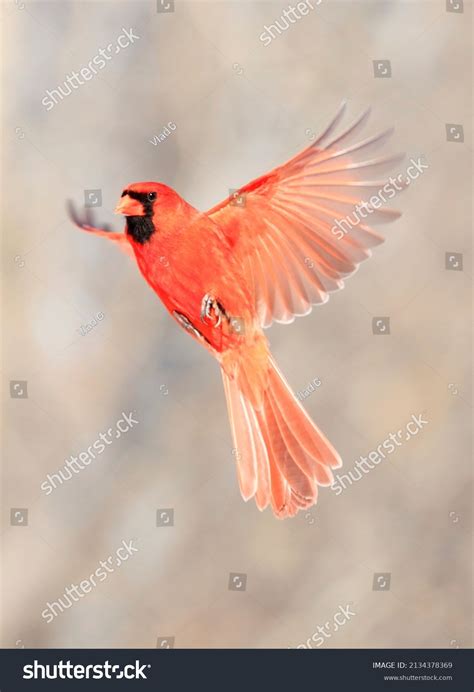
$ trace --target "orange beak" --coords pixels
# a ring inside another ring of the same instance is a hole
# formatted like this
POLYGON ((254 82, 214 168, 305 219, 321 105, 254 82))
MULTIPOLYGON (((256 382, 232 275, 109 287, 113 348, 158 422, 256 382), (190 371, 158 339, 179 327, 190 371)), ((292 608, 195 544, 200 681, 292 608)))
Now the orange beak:
POLYGON ((145 216, 144 211, 142 203, 138 200, 133 199, 128 195, 126 195, 120 199, 119 203, 116 208, 114 213, 123 215, 128 216, 145 216))

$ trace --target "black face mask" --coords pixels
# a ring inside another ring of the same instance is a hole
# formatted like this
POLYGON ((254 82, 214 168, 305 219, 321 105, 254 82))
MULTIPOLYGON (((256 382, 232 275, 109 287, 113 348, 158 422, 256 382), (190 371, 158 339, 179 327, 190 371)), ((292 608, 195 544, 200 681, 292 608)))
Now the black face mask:
POLYGON ((126 231, 137 243, 142 244, 148 241, 155 231, 151 215, 144 216, 126 216, 126 231))
POLYGON ((145 216, 126 216, 126 228, 127 232, 137 243, 142 244, 148 241, 155 230, 152 219, 153 211, 153 202, 147 193, 140 193, 132 191, 124 190, 122 196, 126 195, 141 202, 145 213, 145 216))

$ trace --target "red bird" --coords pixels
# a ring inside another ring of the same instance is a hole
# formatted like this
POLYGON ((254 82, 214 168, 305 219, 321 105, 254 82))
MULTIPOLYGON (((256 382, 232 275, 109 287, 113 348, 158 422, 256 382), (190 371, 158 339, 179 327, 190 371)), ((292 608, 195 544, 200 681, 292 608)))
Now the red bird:
MULTIPOLYGON (((333 135, 346 108, 343 103, 333 121, 311 145, 281 166, 243 186, 237 193, 207 212, 196 210, 167 185, 153 182, 132 183, 125 188, 115 212, 127 217, 124 234, 93 227, 88 218, 83 222, 71 211, 72 218, 79 227, 114 241, 134 257, 141 272, 176 321, 218 360, 221 369, 235 449, 240 490, 245 501, 254 496, 260 511, 270 505, 278 518, 290 517, 316 503, 319 486, 332 484, 332 469, 342 465, 338 453, 305 412, 276 365, 262 329, 274 322, 290 323, 295 316, 308 314, 314 304, 326 302, 329 293, 343 287, 343 282, 371 253, 370 248, 384 241, 363 219, 349 225, 348 218, 362 199, 388 185, 385 174, 401 157, 395 156, 372 157, 372 151, 385 143, 392 130, 359 141, 356 137, 368 118, 368 110, 338 135, 333 135)), ((374 222, 389 222, 399 216, 398 211, 368 205, 364 207, 374 222)))

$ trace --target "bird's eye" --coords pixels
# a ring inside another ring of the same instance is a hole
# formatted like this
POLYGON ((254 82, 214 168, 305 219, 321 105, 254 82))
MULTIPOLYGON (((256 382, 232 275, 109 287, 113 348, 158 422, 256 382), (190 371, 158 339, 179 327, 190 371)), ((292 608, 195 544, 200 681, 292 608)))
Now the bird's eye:
POLYGON ((149 192, 147 196, 148 200, 152 201, 156 199, 156 192, 149 192))

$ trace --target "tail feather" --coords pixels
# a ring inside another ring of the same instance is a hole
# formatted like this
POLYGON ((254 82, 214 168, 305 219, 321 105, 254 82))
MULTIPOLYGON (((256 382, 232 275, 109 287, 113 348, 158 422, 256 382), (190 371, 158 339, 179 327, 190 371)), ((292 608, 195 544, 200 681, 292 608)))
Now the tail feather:
POLYGON ((268 370, 265 389, 258 397, 245 395, 242 390, 242 384, 247 381, 247 377, 230 376, 222 369, 223 379, 236 454, 238 476, 241 493, 245 500, 255 497, 258 508, 262 510, 270 504, 275 514, 280 518, 290 517, 316 503, 318 494, 318 485, 329 485, 333 482, 331 469, 341 465, 340 457, 327 439, 312 421, 296 398, 271 357, 268 361, 268 370))
POLYGON ((298 439, 297 432, 293 432, 284 417, 284 414, 279 407, 274 395, 269 399, 277 419, 279 428, 286 442, 289 452, 301 470, 310 478, 314 477, 317 483, 321 485, 329 485, 332 481, 331 474, 327 467, 318 462, 318 456, 309 454, 300 435, 298 439))
POLYGON ((256 441, 257 461, 257 487, 255 495, 256 504, 261 511, 269 505, 271 498, 271 478, 269 457, 266 444, 260 428, 256 412, 248 402, 246 404, 252 424, 252 433, 256 441))
POLYGON ((318 480, 319 485, 330 485, 332 481, 332 475, 329 468, 338 468, 342 463, 338 454, 332 445, 316 426, 292 392, 290 387, 273 359, 270 357, 270 379, 272 396, 282 407, 288 422, 304 451, 316 462, 317 466, 314 470, 315 474, 323 474, 318 480), (322 480, 327 477, 327 481, 322 480))
POLYGON ((254 427, 249 421, 246 402, 241 391, 235 385, 222 371, 229 416, 235 448, 239 484, 242 496, 245 501, 253 497, 257 489, 257 470, 254 427))
POLYGON ((291 440, 291 436, 285 434, 286 423, 282 422, 281 425, 274 414, 272 403, 273 395, 270 393, 266 402, 265 411, 268 427, 271 432, 270 443, 273 452, 272 457, 291 489, 297 491, 299 495, 310 498, 314 495, 314 485, 312 474, 307 475, 295 460, 301 450, 299 446, 297 454, 293 454, 291 447, 287 442, 291 440))

